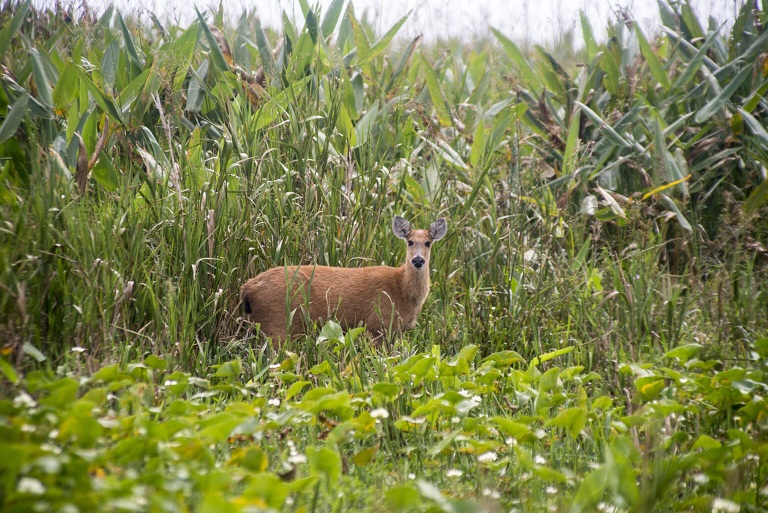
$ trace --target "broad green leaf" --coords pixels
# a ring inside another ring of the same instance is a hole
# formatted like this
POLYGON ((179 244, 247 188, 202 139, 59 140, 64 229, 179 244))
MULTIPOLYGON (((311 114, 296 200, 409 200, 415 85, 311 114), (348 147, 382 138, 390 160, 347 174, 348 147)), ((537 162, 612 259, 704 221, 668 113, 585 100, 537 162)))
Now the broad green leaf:
POLYGON ((0 356, 0 372, 10 382, 15 385, 19 382, 19 377, 13 365, 7 361, 4 357, 0 356))
POLYGON ((329 37, 335 29, 337 24, 346 0, 333 0, 326 10, 325 16, 323 18, 321 26, 322 34, 324 38, 329 37))
POLYGON ((385 50, 386 50, 392 40, 402 26, 410 15, 410 11, 392 26, 387 33, 372 44, 364 56, 361 56, 358 61, 358 65, 363 66, 371 61, 385 50))
POLYGON ((120 56, 118 40, 113 40, 107 47, 104 52, 101 62, 101 72, 105 85, 112 89, 115 88, 117 76, 117 69, 120 56))
POLYGON ((38 94, 38 98, 46 108, 53 110, 53 102, 51 81, 47 75, 44 64, 42 61, 43 57, 36 48, 31 48, 29 52, 32 58, 32 67, 34 79, 38 94))
POLYGON ((569 512, 574 513, 589 512, 597 510, 597 505, 602 499, 605 493, 608 482, 608 468, 604 465, 602 465, 590 473, 581 483, 573 499, 569 512))
POLYGON ((731 80, 727 86, 721 90, 719 94, 697 112, 694 119, 698 123, 702 123, 709 119, 714 114, 722 109, 725 104, 746 79, 753 73, 753 65, 745 65, 739 74, 731 80))
POLYGON ((27 106, 29 99, 29 95, 26 93, 22 93, 16 100, 13 105, 9 110, 0 128, 0 143, 5 141, 14 136, 27 112, 27 106))
POLYGON ((341 459, 338 452, 326 447, 319 448, 310 446, 306 448, 306 453, 311 473, 317 475, 325 476, 332 483, 336 483, 341 475, 342 465, 341 459))
POLYGON ((112 119, 119 121, 122 125, 126 124, 122 114, 115 105, 112 99, 106 96, 84 71, 80 68, 78 68, 78 72, 82 85, 84 85, 91 94, 99 107, 112 119))
POLYGON ((394 70, 385 89, 387 91, 391 90, 397 80, 411 61, 416 50, 422 40, 422 36, 420 35, 410 41, 410 42, 403 51, 397 65, 394 70))
POLYGON ((390 487, 387 489, 384 496, 385 502, 390 511, 402 511, 411 510, 420 506, 422 502, 420 494, 412 484, 402 484, 390 487))
POLYGON ((664 354, 664 358, 670 358, 679 360, 684 363, 687 362, 697 355, 703 346, 697 343, 692 343, 688 344, 682 345, 671 350, 664 354))
MULTIPOLYGON (((696 75, 711 46, 716 42, 719 35, 719 31, 712 32, 702 46, 697 50, 693 58, 688 62, 684 72, 676 79, 673 85, 673 89, 684 89, 692 86, 692 81, 696 75)), ((663 29, 667 35, 675 41, 682 42, 679 34, 665 27, 663 29)))
POLYGON ((542 81, 516 44, 510 39, 503 35, 500 31, 495 28, 491 27, 491 31, 499 41, 507 54, 520 71, 523 79, 522 81, 531 91, 534 95, 538 95, 541 89, 542 81))
POLYGON ((286 392, 285 399, 286 401, 290 400, 300 393, 307 385, 311 385, 309 381, 297 381, 292 384, 286 392))
POLYGON ((662 204, 665 207, 675 214, 677 220, 681 227, 687 231, 687 232, 692 233, 692 228, 689 222, 681 212, 674 200, 665 194, 659 194, 658 199, 662 204))
POLYGON ((316 343, 321 344, 327 341, 344 341, 344 334, 342 329, 338 322, 331 320, 329 320, 323 327, 317 339, 316 343))
POLYGON ((53 106, 58 111, 63 110, 77 94, 78 82, 77 66, 73 62, 68 62, 61 73, 52 93, 53 106))
POLYGON ((742 115, 744 121, 750 129, 753 134, 760 142, 763 146, 763 148, 768 148, 768 132, 763 124, 755 118, 752 114, 741 108, 738 108, 738 112, 742 115))
MULTIPOLYGON (((27 13, 31 5, 31 1, 26 1, 15 6, 15 12, 10 20, 0 31, 0 55, 5 56, 7 53, 9 45, 18 32, 27 17, 27 13)), ((10 6, 4 5, 4 9, 10 6)))
POLYGON ((126 25, 122 16, 119 11, 116 11, 117 20, 123 35, 125 47, 130 61, 135 65, 136 69, 140 72, 142 64, 139 58, 131 33, 126 25))
POLYGON ((607 138, 616 145, 628 148, 632 146, 610 126, 595 112, 583 103, 576 101, 575 103, 579 108, 585 112, 595 126, 600 130, 605 132, 607 138))
POLYGON ((531 428, 523 423, 517 422, 507 418, 497 416, 490 419, 499 426, 500 430, 506 435, 518 440, 526 439, 530 437, 532 433, 531 428))
POLYGON ((641 29, 639 24, 635 24, 635 31, 641 51, 645 59, 648 64, 655 81, 661 85, 665 91, 669 90, 671 84, 657 55, 647 40, 641 29))
POLYGON ((102 154, 98 161, 92 170, 92 174, 96 182, 105 189, 110 192, 115 192, 118 188, 119 182, 119 178, 115 169, 109 157, 102 154))
POLYGON ((583 38, 587 53, 586 60, 587 62, 591 62, 595 57, 599 48, 588 17, 583 9, 580 9, 579 12, 583 38))
POLYGON ((764 180, 761 184, 752 191, 746 200, 743 205, 743 209, 746 214, 751 215, 757 212, 768 200, 768 180, 764 180))
POLYGON ((577 438, 586 425, 587 421, 587 412, 584 408, 578 407, 573 407, 565 410, 558 414, 557 416, 546 423, 547 426, 551 426, 563 428, 571 438, 577 438))
POLYGON ((425 73, 425 77, 430 97, 441 125, 446 126, 452 126, 453 122, 453 118, 444 93, 440 85, 438 77, 434 69, 424 55, 422 55, 421 64, 425 73))
POLYGON ((230 68, 221 50, 209 27, 199 10, 195 7, 199 24, 204 34, 209 47, 209 56, 214 65, 214 67, 220 71, 226 71, 230 68))
POLYGON ((577 146, 579 139, 580 117, 581 111, 575 111, 572 116, 571 122, 569 126, 565 149, 563 155, 563 175, 571 175, 575 170, 576 154, 577 146))
POLYGON ((227 362, 220 365, 214 374, 215 377, 238 378, 242 373, 242 362, 240 358, 227 362))

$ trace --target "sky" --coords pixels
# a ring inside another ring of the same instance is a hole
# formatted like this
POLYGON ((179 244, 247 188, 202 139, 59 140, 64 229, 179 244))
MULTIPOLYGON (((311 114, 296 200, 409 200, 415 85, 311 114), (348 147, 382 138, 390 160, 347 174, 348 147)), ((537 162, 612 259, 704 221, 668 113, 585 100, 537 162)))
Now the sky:
MULTIPOLYGON (((657 0, 394 0, 347 0, 354 2, 355 13, 359 19, 366 13, 379 34, 383 34, 404 15, 410 11, 410 15, 398 36, 408 40, 422 33, 427 41, 434 41, 442 37, 462 37, 468 39, 488 36, 491 25, 515 41, 545 44, 553 40, 552 34, 561 34, 573 28, 578 42, 581 34, 578 11, 583 10, 587 13, 596 36, 600 40, 604 38, 607 20, 615 19, 618 8, 626 8, 649 36, 658 33, 660 25, 657 0)), ((299 0, 224 0, 225 12, 236 19, 246 9, 255 10, 264 26, 279 27, 283 11, 292 19, 303 20, 299 0)), ((209 6, 218 7, 219 0, 115 0, 115 4, 123 10, 151 10, 161 19, 167 16, 180 20, 185 26, 196 18, 192 4, 204 9, 209 6)), ((701 21, 713 16, 720 21, 733 20, 738 9, 746 0, 690 0, 701 21)), ((109 0, 88 0, 89 5, 103 9, 109 0)), ((333 0, 307 0, 312 5, 320 4, 325 9, 333 0)), ((54 4, 56 0, 41 0, 40 4, 54 4)))

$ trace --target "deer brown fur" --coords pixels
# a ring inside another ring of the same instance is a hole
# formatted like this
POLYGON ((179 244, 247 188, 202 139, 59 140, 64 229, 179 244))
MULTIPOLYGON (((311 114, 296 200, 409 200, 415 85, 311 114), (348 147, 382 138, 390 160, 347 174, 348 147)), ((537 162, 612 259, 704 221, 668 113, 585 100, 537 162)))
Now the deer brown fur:
POLYGON ((241 288, 241 297, 247 314, 261 326, 261 332, 278 342, 304 334, 305 320, 318 321, 335 318, 345 330, 362 323, 371 334, 390 329, 405 330, 413 328, 429 291, 429 264, 431 244, 446 235, 447 223, 443 218, 433 222, 429 230, 411 229, 410 224, 403 217, 395 216, 391 225, 395 234, 407 242, 407 255, 405 263, 399 267, 376 266, 359 268, 349 268, 307 265, 272 268, 247 281, 241 288))

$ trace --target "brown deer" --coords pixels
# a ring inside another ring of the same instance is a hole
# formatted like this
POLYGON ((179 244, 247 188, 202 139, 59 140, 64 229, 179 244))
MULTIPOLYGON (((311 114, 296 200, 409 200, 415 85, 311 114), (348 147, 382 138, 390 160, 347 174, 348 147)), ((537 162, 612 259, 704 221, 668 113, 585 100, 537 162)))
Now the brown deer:
POLYGON ((358 268, 347 268, 311 265, 272 268, 247 281, 240 290, 245 311, 253 321, 260 324, 262 332, 278 343, 304 334, 303 318, 312 322, 336 318, 345 330, 363 323, 370 333, 379 334, 386 329, 405 330, 413 328, 429 291, 429 262, 432 243, 444 237, 447 231, 446 219, 440 218, 432 224, 429 230, 411 229, 409 222, 400 216, 394 216, 392 226, 395 235, 407 242, 407 254, 405 263, 399 267, 377 266, 358 268))

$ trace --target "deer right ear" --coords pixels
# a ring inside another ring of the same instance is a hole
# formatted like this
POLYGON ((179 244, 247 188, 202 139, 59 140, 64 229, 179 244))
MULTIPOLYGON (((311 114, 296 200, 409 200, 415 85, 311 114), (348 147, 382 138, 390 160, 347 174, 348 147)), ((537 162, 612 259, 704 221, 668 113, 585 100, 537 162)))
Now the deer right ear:
POLYGON ((402 217, 397 215, 393 217, 392 228, 396 236, 402 239, 406 239, 406 238, 411 231, 410 225, 408 221, 402 217))

